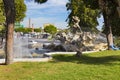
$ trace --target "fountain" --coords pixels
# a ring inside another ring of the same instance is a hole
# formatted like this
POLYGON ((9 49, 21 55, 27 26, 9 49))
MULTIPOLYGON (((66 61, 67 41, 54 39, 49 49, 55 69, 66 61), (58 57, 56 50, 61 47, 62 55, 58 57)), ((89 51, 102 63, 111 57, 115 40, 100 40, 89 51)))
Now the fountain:
POLYGON ((62 32, 62 31, 57 34, 55 38, 58 40, 60 40, 61 44, 59 45, 51 44, 47 46, 43 47, 49 49, 50 49, 54 51, 64 51, 68 52, 68 51, 72 52, 76 52, 80 53, 78 52, 93 51, 97 51, 106 50, 107 48, 107 41, 105 35, 101 33, 96 34, 91 32, 82 31, 80 26, 79 25, 80 20, 79 19, 77 16, 73 16, 72 22, 73 20, 73 26, 71 27, 71 31, 73 32, 67 31, 69 32, 62 32))
POLYGON ((19 36, 14 36, 14 42, 13 49, 14 47, 13 51, 14 49, 13 53, 14 51, 14 58, 41 58, 45 57, 45 53, 44 55, 45 51, 42 51, 44 50, 40 48, 42 48, 41 44, 43 43, 37 43, 37 42, 33 40, 29 40, 29 39, 26 35, 26 37, 21 36, 17 37, 19 36))
POLYGON ((32 58, 32 54, 31 56, 29 49, 28 48, 28 37, 22 38, 24 37, 14 37, 14 45, 13 46, 14 50, 13 48, 14 52, 13 50, 14 54, 14 58, 32 58))

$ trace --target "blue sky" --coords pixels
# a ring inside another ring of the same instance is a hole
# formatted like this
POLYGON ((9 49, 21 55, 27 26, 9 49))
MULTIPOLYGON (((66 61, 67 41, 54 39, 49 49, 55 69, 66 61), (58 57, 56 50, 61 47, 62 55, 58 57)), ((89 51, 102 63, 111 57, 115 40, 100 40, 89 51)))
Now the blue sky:
POLYGON ((63 1, 59 0, 48 0, 46 3, 42 4, 34 3, 34 1, 28 2, 25 1, 25 3, 27 6, 27 8, 26 17, 25 17, 23 22, 22 22, 25 27, 26 27, 28 26, 29 18, 31 18, 31 24, 34 24, 34 27, 42 27, 44 24, 49 23, 54 24, 56 27, 61 28, 66 28, 67 24, 68 23, 64 21, 66 20, 68 15, 68 11, 66 11, 66 7, 65 6, 68 0, 61 0, 63 1))
MULTIPOLYGON (((64 29, 62 28, 67 28, 66 25, 67 27, 67 22, 64 21, 67 19, 68 15, 68 11, 66 10, 66 6, 65 6, 68 1, 69 0, 48 0, 46 3, 42 4, 34 3, 34 0, 29 2, 25 0, 25 5, 26 3, 27 7, 26 17, 25 17, 23 22, 21 23, 26 27, 28 27, 29 17, 31 20, 31 25, 34 24, 34 27, 43 27, 44 24, 49 23, 53 24, 57 27, 60 28, 64 29)), ((98 19, 99 23, 98 29, 100 30, 103 24, 103 19, 102 17, 98 19)))
POLYGON ((104 22, 103 17, 102 15, 99 19, 98 17, 98 21, 99 25, 97 26, 98 30, 101 30, 104 23, 102 22, 104 22))

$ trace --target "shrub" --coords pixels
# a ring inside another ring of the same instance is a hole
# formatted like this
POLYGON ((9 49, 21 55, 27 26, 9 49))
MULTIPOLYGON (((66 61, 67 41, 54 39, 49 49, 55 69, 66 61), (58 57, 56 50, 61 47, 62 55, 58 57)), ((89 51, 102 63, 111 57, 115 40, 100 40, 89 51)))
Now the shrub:
POLYGON ((49 26, 45 26, 44 31, 47 33, 49 33, 53 35, 57 32, 57 28, 53 25, 47 25, 49 26))

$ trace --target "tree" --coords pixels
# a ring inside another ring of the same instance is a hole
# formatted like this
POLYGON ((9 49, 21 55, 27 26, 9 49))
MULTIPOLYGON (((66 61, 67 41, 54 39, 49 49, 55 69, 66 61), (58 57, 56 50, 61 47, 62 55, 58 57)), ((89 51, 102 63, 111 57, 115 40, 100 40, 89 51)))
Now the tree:
POLYGON ((49 33, 53 35, 57 32, 57 28, 53 25, 50 24, 50 25, 45 26, 44 28, 44 32, 49 33))
MULTIPOLYGON (((13 33, 14 29, 15 15, 16 14, 15 11, 15 4, 14 0, 3 0, 5 13, 6 21, 5 25, 6 27, 6 45, 5 50, 6 56, 5 63, 7 64, 11 64, 13 61, 13 33)), ((48 0, 34 0, 41 3, 42 3, 48 0)))
POLYGON ((4 1, 0 0, 0 25, 2 25, 5 21, 5 16, 3 16, 4 12, 3 14, 3 2, 4 1))
POLYGON ((118 5, 117 4, 115 0, 104 0, 106 1, 102 0, 100 0, 98 1, 99 5, 99 6, 102 12, 104 19, 105 28, 104 26, 104 32, 106 35, 107 40, 108 44, 108 49, 110 49, 110 46, 114 45, 113 40, 112 28, 113 29, 115 28, 112 26, 116 26, 113 24, 116 24, 118 19, 117 20, 118 15, 116 14, 117 10, 116 9, 118 5))
POLYGON ((3 28, 6 28, 2 25, 0 25, 0 36, 1 40, 0 44, 3 45, 3 40, 5 37, 5 29, 3 28))
MULTIPOLYGON (((15 21, 19 22, 23 20, 23 18, 27 15, 25 13, 27 8, 26 7, 25 2, 24 4, 24 0, 16 0, 18 1, 15 0, 15 6, 16 14, 15 21)), ((4 0, 0 0, 0 16, 1 20, 0 18, 0 23, 4 23, 5 21, 4 9, 3 6, 4 8, 3 1, 4 0)))
POLYGON ((82 30, 87 31, 97 31, 96 25, 97 26, 98 25, 97 18, 99 14, 99 10, 98 9, 94 9, 90 8, 90 5, 86 5, 88 4, 84 1, 86 0, 69 0, 69 1, 66 5, 68 12, 70 9, 70 13, 67 20, 68 20, 69 26, 72 28, 73 25, 72 16, 76 16, 79 17, 80 21, 79 25, 81 26, 82 30))
POLYGON ((18 22, 22 21, 26 15, 25 13, 27 9, 25 4, 24 1, 25 0, 15 0, 15 8, 16 14, 15 21, 18 22))
MULTIPOLYGON (((74 34, 75 33, 79 31, 80 32, 81 32, 80 36, 81 40, 81 44, 82 43, 83 37, 81 34, 82 34, 82 31, 80 30, 82 29, 84 31, 93 31, 91 32, 96 31, 97 32, 98 31, 96 27, 98 24, 97 18, 99 14, 99 10, 97 9, 92 9, 90 5, 89 6, 86 0, 68 0, 70 1, 66 4, 67 10, 70 10, 70 13, 68 17, 68 21, 70 28, 74 34), (78 23, 80 27, 82 28, 80 29, 77 28, 73 28, 75 27, 73 25, 76 23, 78 23), (76 16, 79 18, 79 19, 74 20, 73 17, 76 16), (78 22, 78 21, 80 18, 80 22, 78 22)), ((81 53, 80 49, 79 51, 77 50, 76 56, 79 57, 80 57, 81 53)))
MULTIPOLYGON (((18 23, 23 20, 23 19, 26 15, 25 14, 26 10, 26 6, 24 2, 24 0, 16 0, 18 1, 15 0, 15 7, 16 13, 15 22, 19 22, 18 23)), ((3 0, 0 0, 0 25, 4 26, 5 20, 4 9, 3 0)), ((4 27, 3 29, 5 29, 4 27)), ((3 35, 5 35, 4 33, 3 35)))
POLYGON ((5 50, 6 56, 5 63, 7 64, 11 64, 13 61, 13 33, 14 29, 15 15, 15 9, 14 0, 3 0, 5 13, 6 19, 5 25, 6 29, 6 43, 5 50))
POLYGON ((25 30, 25 28, 21 27, 13 29, 16 31, 14 32, 24 32, 25 30))
POLYGON ((32 28, 29 28, 19 27, 14 29, 16 30, 14 31, 19 32, 28 33, 32 32, 32 28))
POLYGON ((5 27, 4 29, 5 16, 3 16, 4 12, 3 14, 3 2, 4 1, 0 0, 0 36, 1 40, 0 44, 2 45, 3 44, 3 40, 5 36, 5 27))
MULTIPOLYGON (((18 1, 15 0, 15 5, 16 15, 15 19, 17 22, 20 21, 18 22, 22 21, 25 16, 26 9, 26 5, 24 4, 24 0, 16 0, 18 1)), ((4 26, 5 22, 5 15, 4 10, 5 12, 4 7, 3 0, 0 0, 0 25, 3 26, 4 26)), ((2 28, 4 29, 0 32, 1 33, 2 41, 3 41, 3 38, 5 38, 5 34, 6 28, 2 28)), ((1 43, 2 43, 2 42, 1 42, 1 43)))
POLYGON ((116 11, 116 8, 118 8, 120 4, 120 2, 120 1, 118 0, 115 0, 114 3, 113 1, 111 5, 113 5, 112 8, 112 12, 110 17, 111 19, 110 18, 111 22, 111 27, 112 25, 111 29, 112 27, 112 32, 114 36, 120 36, 120 30, 119 32, 120 26, 119 27, 120 23, 120 19, 118 11, 116 11), (119 1, 119 2, 118 2, 116 1, 119 1))
MULTIPOLYGON (((98 12, 102 14, 104 19, 104 23, 105 27, 104 28, 104 32, 106 35, 107 40, 108 44, 108 49, 110 49, 110 45, 113 45, 112 30, 112 29, 116 29, 115 30, 119 27, 117 27, 119 22, 118 15, 119 14, 116 14, 117 9, 116 9, 118 6, 118 2, 117 4, 116 0, 79 0, 84 2, 83 6, 84 4, 86 7, 91 9, 92 10, 98 10, 98 12)), ((72 6, 69 8, 75 11, 79 12, 80 16, 82 11, 83 13, 83 11, 78 10, 80 11, 75 10, 78 8, 74 9, 72 6)), ((99 14, 95 14, 97 15, 92 18, 95 19, 95 22, 98 15, 99 17, 99 14)), ((75 0, 68 0, 71 1, 75 2, 75 0)), ((83 18, 87 19, 84 15, 83 18)), ((85 24, 89 23, 90 22, 86 22, 85 24)), ((81 6, 83 5, 78 5, 81 6)), ((88 14, 90 14, 89 12, 88 14)))
POLYGON ((27 33, 32 32, 32 28, 25 28, 24 34, 25 33, 27 33))
POLYGON ((86 0, 86 2, 90 5, 91 5, 92 8, 96 9, 96 8, 100 10, 103 16, 104 20, 104 31, 103 31, 106 35, 108 45, 108 49, 110 49, 110 46, 114 44, 113 41, 113 36, 112 31, 115 32, 116 32, 116 31, 118 28, 118 24, 120 20, 118 18, 117 7, 119 6, 117 1, 119 0, 86 0), (94 4, 96 5, 93 5, 94 4))
POLYGON ((35 27, 34 32, 41 32, 41 29, 40 28, 36 28, 35 27))

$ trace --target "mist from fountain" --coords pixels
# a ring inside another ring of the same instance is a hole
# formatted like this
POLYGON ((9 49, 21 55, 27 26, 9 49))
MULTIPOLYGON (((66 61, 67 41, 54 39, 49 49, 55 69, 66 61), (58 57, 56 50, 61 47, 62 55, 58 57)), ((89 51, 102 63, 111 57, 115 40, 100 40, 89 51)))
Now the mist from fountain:
POLYGON ((14 50, 13 48, 14 52, 13 50, 14 54, 14 58, 32 58, 32 56, 29 50, 28 45, 28 37, 26 37, 18 36, 20 37, 14 36, 14 42, 13 46, 14 50))

